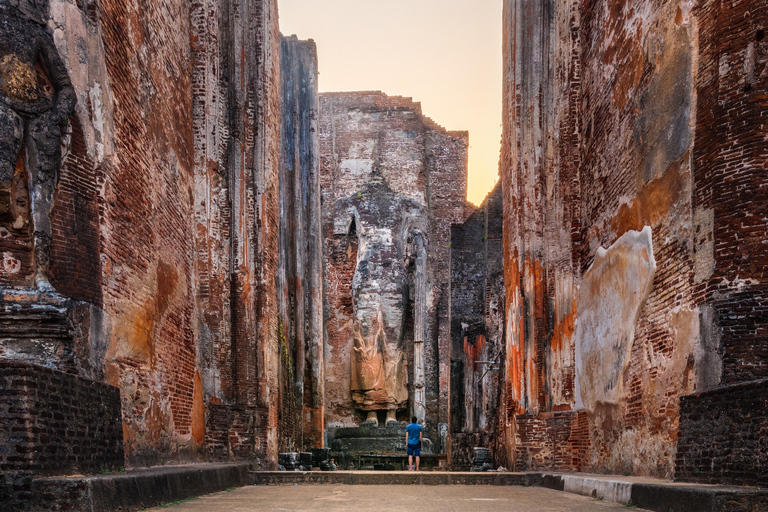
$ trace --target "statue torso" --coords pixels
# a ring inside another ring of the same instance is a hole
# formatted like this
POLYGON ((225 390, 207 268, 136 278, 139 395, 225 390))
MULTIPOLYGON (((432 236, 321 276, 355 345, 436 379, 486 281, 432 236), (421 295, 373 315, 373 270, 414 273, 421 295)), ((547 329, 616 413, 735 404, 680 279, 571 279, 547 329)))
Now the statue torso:
POLYGON ((39 25, 21 17, 10 14, 5 10, 0 10, 0 101, 4 102, 18 112, 33 115, 43 113, 51 108, 51 100, 40 90, 35 65, 40 51, 41 37, 47 36, 39 25))

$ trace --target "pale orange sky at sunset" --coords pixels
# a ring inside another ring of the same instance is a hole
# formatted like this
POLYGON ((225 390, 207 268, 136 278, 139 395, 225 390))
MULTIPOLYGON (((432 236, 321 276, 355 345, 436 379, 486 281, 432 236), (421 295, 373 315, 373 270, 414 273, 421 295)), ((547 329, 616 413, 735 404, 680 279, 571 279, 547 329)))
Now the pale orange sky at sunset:
POLYGON ((422 104, 423 113, 448 130, 467 130, 470 134, 468 199, 477 205, 492 188, 498 176, 498 160, 501 134, 502 0, 279 0, 280 29, 285 36, 295 34, 301 39, 314 39, 318 48, 319 70, 319 88, 321 92, 336 91, 378 90, 387 94, 411 97, 422 104))

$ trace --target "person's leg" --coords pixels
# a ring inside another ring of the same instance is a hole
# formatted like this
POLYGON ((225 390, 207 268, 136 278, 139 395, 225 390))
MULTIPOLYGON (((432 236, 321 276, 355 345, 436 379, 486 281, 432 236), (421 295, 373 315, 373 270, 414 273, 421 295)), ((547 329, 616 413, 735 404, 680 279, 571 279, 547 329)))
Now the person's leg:
POLYGON ((414 456, 410 455, 408 457, 408 470, 411 471, 413 467, 413 457, 414 456))
POLYGON ((20 116, 5 104, 0 103, 0 217, 10 214, 12 210, 11 187, 22 143, 24 131, 24 123, 20 116))
POLYGON ((419 471, 420 459, 420 455, 416 455, 416 465, 415 470, 418 471, 419 471))
POLYGON ((39 116, 29 122, 26 139, 27 169, 30 180, 31 211, 34 225, 34 244, 36 268, 35 281, 38 289, 45 291, 55 291, 50 282, 50 261, 52 240, 51 215, 54 194, 58 179, 59 168, 61 161, 61 129, 51 121, 50 114, 46 113, 39 116))

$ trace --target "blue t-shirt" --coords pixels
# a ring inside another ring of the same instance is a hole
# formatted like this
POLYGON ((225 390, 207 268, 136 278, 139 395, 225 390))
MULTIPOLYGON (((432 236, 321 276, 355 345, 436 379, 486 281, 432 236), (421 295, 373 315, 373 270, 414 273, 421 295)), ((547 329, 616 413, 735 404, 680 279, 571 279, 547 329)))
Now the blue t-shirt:
POLYGON ((408 434, 408 444, 412 446, 417 446, 420 442, 420 437, 419 435, 422 431, 422 427, 416 423, 412 423, 406 426, 406 431, 408 434))

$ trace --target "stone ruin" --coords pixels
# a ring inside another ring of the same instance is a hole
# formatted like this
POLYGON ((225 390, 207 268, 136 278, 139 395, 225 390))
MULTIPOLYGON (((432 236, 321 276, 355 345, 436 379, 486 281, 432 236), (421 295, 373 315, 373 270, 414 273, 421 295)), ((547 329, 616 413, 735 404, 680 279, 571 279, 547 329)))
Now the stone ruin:
POLYGON ((0 3, 0 329, 0 501, 28 509, 46 476, 81 474, 181 462, 244 461, 258 469, 276 469, 280 457, 290 466, 361 465, 360 455, 402 458, 403 426, 413 414, 425 425, 425 454, 437 467, 634 474, 697 482, 765 486, 768 357, 764 244, 768 238, 763 113, 768 73, 765 2, 557 1, 505 0, 503 130, 499 183, 479 208, 466 202, 468 133, 447 131, 424 115, 418 102, 377 92, 318 93, 315 44, 279 34, 276 0, 147 1, 103 0, 8 0, 0 3))

